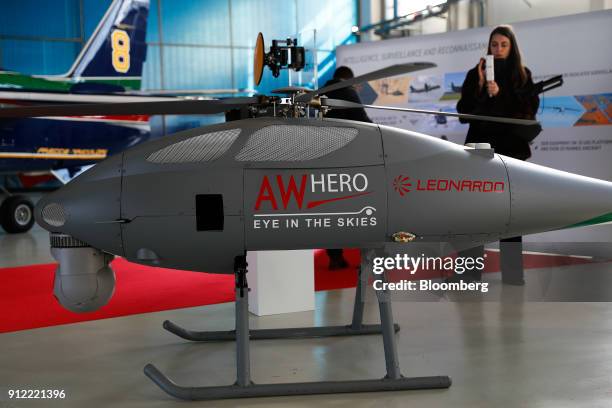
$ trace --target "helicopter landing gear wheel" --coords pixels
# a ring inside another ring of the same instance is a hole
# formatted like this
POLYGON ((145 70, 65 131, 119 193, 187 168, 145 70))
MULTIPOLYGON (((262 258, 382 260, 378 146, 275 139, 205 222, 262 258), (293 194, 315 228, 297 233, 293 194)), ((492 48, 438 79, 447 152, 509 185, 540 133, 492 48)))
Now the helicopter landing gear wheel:
POLYGON ((2 226, 7 233, 21 233, 29 231, 32 227, 34 223, 34 205, 29 199, 24 196, 14 195, 16 196, 10 196, 3 201, 0 207, 0 221, 2 226))

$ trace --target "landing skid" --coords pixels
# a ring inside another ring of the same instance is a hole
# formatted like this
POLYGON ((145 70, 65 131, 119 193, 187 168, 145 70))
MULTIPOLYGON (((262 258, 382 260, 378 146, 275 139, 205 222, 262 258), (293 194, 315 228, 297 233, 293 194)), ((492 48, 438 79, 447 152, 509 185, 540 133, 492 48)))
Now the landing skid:
MULTIPOLYGON (((193 341, 236 341, 237 380, 235 384, 226 386, 188 387, 177 385, 150 363, 145 366, 144 373, 163 390, 170 395, 183 400, 201 400, 256 397, 343 393, 449 388, 452 380, 447 376, 416 377, 405 378, 400 373, 395 334, 399 330, 399 326, 393 323, 390 295, 387 291, 377 291, 381 321, 381 325, 363 325, 362 321, 364 304, 363 295, 366 286, 367 274, 364 262, 361 267, 356 293, 352 324, 345 326, 249 330, 248 311, 248 286, 246 278, 247 266, 245 257, 237 257, 235 262, 236 290, 236 329, 232 331, 200 332, 185 329, 169 321, 164 322, 165 329, 185 339, 193 341), (387 374, 383 379, 348 381, 332 381, 273 384, 256 384, 251 381, 250 370, 250 352, 249 341, 260 339, 278 339, 375 334, 382 332, 387 374)), ((367 259, 364 253, 362 259, 367 259)))

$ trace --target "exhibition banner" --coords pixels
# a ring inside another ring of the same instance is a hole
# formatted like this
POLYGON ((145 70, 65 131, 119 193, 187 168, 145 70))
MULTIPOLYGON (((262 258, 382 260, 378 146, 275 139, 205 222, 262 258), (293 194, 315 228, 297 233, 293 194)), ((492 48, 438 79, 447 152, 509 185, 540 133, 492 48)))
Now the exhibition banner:
MULTIPOLYGON (((558 75, 563 75, 564 85, 540 95, 540 105, 537 116, 543 127, 542 133, 533 141, 531 162, 583 175, 612 181, 612 55, 608 41, 612 36, 612 10, 594 12, 513 24, 525 65, 532 71, 534 83, 558 75)), ((401 76, 373 81, 357 87, 363 103, 416 108, 455 113, 466 72, 475 67, 485 54, 489 35, 493 27, 482 28, 348 45, 337 48, 337 66, 347 65, 358 75, 396 64, 419 61, 436 63, 437 67, 401 76)), ((368 115, 376 123, 415 131, 463 144, 469 125, 460 123, 457 118, 368 109, 368 115)), ((540 234, 540 240, 612 242, 612 224, 565 231, 560 234, 540 234)))

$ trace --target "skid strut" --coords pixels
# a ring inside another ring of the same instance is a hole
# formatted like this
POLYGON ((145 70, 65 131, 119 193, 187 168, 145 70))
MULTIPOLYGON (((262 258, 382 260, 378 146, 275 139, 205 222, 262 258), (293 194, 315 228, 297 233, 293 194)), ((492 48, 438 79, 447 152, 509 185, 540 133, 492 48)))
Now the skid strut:
POLYGON ((248 311, 248 285, 246 277, 247 270, 246 257, 237 257, 235 262, 236 292, 236 330, 223 332, 197 332, 186 330, 168 321, 164 322, 164 328, 186 339, 196 341, 215 341, 236 340, 237 379, 235 384, 226 386, 188 387, 177 385, 151 364, 145 366, 144 373, 163 390, 176 398, 188 400, 201 400, 254 397, 341 393, 448 388, 452 380, 447 376, 438 376, 405 378, 400 373, 395 334, 400 327, 393 324, 391 301, 388 291, 377 291, 381 322, 380 325, 362 325, 365 283, 368 277, 364 267, 366 257, 364 252, 357 288, 352 324, 347 326, 277 329, 249 330, 248 311), (333 381, 298 383, 268 384, 254 384, 250 377, 249 339, 299 338, 306 337, 337 336, 360 334, 373 334, 382 332, 387 374, 383 379, 348 381, 333 381))
MULTIPOLYGON (((365 293, 364 289, 367 285, 367 264, 364 256, 359 272, 355 298, 352 323, 348 325, 316 327, 285 328, 275 329, 254 329, 249 331, 249 340, 280 339, 303 338, 309 338, 339 336, 380 334, 382 331, 380 324, 362 324, 363 316, 365 293)), ((236 330, 222 331, 193 331, 182 327, 166 319, 163 323, 164 329, 186 340, 203 342, 226 341, 234 341, 236 338, 236 330)), ((394 324, 394 331, 397 332, 401 329, 398 324, 394 324)))

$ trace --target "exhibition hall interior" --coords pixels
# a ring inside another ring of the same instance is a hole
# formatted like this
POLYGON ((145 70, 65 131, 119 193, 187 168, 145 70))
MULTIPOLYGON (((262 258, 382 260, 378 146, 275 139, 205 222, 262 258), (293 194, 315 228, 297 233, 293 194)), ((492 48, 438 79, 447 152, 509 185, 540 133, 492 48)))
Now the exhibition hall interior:
POLYGON ((159 407, 308 406, 612 407, 612 101, 612 0, 24 0, 0 3, 0 407, 159 407))

